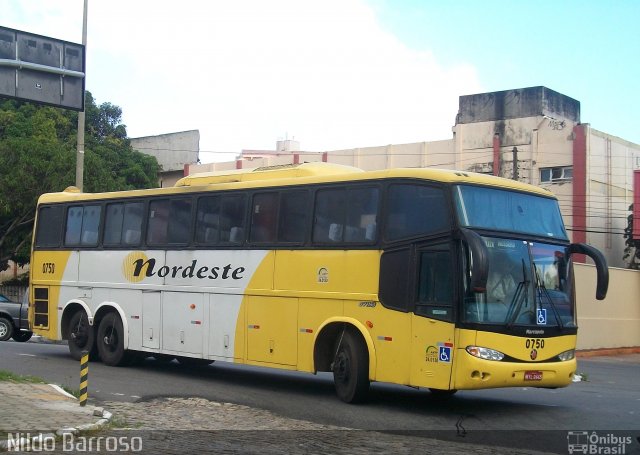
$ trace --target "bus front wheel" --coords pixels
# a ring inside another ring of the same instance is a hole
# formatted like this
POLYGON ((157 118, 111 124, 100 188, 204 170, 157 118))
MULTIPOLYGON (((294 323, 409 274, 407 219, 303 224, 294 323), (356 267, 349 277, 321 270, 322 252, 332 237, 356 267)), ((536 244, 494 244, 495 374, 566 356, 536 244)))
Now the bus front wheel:
POLYGON ((343 401, 347 403, 355 403, 364 401, 368 393, 370 383, 368 373, 368 351, 363 341, 354 333, 350 330, 345 330, 338 338, 338 345, 336 349, 336 354, 332 366, 335 387, 338 397, 343 401))
POLYGON ((74 313, 69 322, 68 329, 68 347, 71 355, 74 360, 80 360, 84 351, 91 352, 94 346, 94 342, 95 336, 94 327, 89 324, 88 316, 84 310, 81 310, 74 313))
POLYGON ((105 365, 112 366, 121 366, 128 364, 129 358, 128 352, 124 348, 124 333, 122 321, 118 315, 114 312, 110 312, 104 316, 100 322, 97 333, 97 344, 99 355, 105 365))

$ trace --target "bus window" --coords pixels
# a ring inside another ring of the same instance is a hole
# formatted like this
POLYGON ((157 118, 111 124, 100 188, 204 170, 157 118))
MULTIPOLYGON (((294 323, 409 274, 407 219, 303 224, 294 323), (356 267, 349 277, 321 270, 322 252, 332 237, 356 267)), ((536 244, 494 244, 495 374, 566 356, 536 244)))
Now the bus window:
POLYGON ((348 191, 348 206, 346 224, 344 235, 345 242, 370 242, 376 240, 376 226, 378 203, 378 188, 358 188, 348 191))
POLYGON ((420 253, 419 260, 418 299, 415 313, 435 319, 452 320, 453 296, 453 277, 452 258, 448 245, 442 245, 429 249, 420 253))
POLYGON ((376 237, 376 225, 378 205, 378 188, 355 188, 353 189, 334 189, 317 191, 316 200, 313 239, 316 243, 347 242, 373 242, 376 237))
POLYGON ((189 243, 191 228, 191 199, 169 199, 153 201, 149 204, 149 214, 147 236, 147 242, 152 245, 175 244, 185 244, 189 243))
POLYGON ((196 220, 196 242, 200 244, 212 245, 221 244, 238 244, 243 242, 244 238, 244 226, 245 196, 241 194, 205 197, 199 199, 196 220))
POLYGON ((140 244, 141 236, 143 208, 143 203, 137 202, 135 203, 116 203, 107 205, 105 216, 104 241, 104 246, 116 246, 125 245, 134 246, 140 244))
POLYGON ((168 243, 173 244, 185 244, 189 243, 191 231, 191 207, 192 203, 191 199, 172 199, 170 204, 169 221, 167 231, 168 243))
POLYGON ((409 184, 394 184, 389 187, 387 198, 386 240, 391 241, 444 231, 450 227, 450 217, 443 191, 438 188, 409 184))
POLYGON ((278 193, 263 193, 254 195, 253 199, 250 234, 250 241, 257 243, 274 242, 276 239, 277 213, 278 209, 278 193))
POLYGON ((60 243, 60 237, 62 232, 63 208, 62 206, 55 206, 51 207, 44 207, 40 209, 38 219, 38 227, 36 237, 36 247, 58 247, 60 243))
POLYGON ((287 192, 282 194, 280 208, 279 221, 278 240, 281 242, 296 243, 300 243, 304 242, 307 229, 308 195, 307 191, 296 191, 294 192, 287 192))
POLYGON ((167 240, 167 231, 169 211, 169 200, 159 200, 153 201, 149 204, 149 210, 147 230, 147 244, 166 244, 167 240))
POLYGON ((138 202, 134 203, 130 203, 124 204, 124 217, 122 225, 122 241, 123 245, 136 246, 140 244, 141 238, 144 206, 142 202, 138 202))
POLYGON ((67 214, 67 220, 65 238, 65 246, 93 246, 97 245, 101 211, 101 207, 96 204, 91 206, 77 206, 69 208, 67 214))

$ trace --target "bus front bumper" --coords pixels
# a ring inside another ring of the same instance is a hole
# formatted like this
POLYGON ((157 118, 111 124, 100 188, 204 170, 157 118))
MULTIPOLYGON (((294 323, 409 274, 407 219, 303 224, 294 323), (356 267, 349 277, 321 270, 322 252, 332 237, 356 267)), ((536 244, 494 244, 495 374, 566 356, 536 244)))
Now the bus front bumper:
POLYGON ((571 383, 575 375, 577 364, 576 359, 559 362, 510 362, 486 360, 474 357, 464 350, 458 350, 458 362, 455 369, 454 380, 451 388, 461 390, 508 387, 537 387, 550 388, 565 387, 571 383))

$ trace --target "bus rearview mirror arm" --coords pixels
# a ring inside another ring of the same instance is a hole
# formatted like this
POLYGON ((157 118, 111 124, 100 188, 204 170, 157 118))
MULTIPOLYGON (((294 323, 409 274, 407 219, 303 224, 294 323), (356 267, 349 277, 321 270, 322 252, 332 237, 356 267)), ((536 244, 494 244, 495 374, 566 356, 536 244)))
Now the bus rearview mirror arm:
POLYGON ((489 255, 487 247, 480 235, 473 231, 465 228, 460 228, 459 232, 462 239, 467 245, 471 253, 471 284, 470 282, 471 289, 475 292, 482 292, 486 290, 488 274, 488 259, 489 255))
POLYGON ((595 262, 597 273, 596 300, 603 300, 606 296, 608 290, 609 276, 606 260, 601 252, 595 248, 585 243, 574 243, 569 246, 568 251, 569 255, 576 253, 580 254, 584 254, 590 257, 595 262))

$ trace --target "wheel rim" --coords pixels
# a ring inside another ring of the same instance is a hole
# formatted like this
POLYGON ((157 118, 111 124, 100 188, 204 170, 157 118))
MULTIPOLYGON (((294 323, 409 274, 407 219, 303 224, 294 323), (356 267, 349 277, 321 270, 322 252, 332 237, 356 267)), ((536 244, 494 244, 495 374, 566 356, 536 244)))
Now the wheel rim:
POLYGON ((344 351, 340 351, 335 361, 334 366, 334 380, 344 384, 348 383, 350 376, 350 360, 348 356, 344 351))
POLYGON ((103 339, 103 343, 105 348, 109 353, 113 353, 117 351, 119 346, 119 334, 115 324, 112 323, 105 331, 106 333, 103 339))
POLYGON ((0 325, 0 337, 4 337, 8 333, 8 329, 6 325, 3 323, 1 324, 0 325))
POLYGON ((84 318, 81 317, 77 325, 75 325, 71 333, 71 339, 77 347, 82 348, 87 344, 88 340, 87 326, 85 322, 84 323, 84 318))

